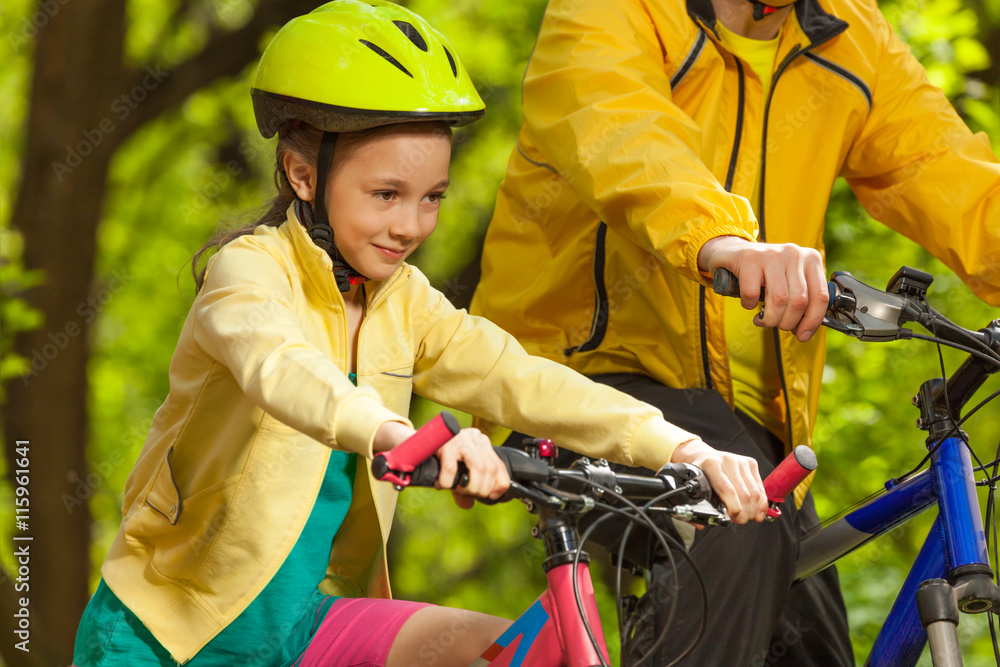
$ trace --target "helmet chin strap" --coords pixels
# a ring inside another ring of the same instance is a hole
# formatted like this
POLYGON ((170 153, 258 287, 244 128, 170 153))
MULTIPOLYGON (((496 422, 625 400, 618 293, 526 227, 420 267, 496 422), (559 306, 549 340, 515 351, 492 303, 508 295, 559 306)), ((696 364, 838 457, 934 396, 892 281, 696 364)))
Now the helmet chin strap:
POLYGON ((338 135, 332 132, 324 132, 321 140, 317 162, 317 183, 313 206, 300 200, 296 200, 296 212, 306 227, 307 232, 314 243, 328 253, 333 263, 333 271, 336 283, 340 292, 344 293, 349 291, 352 285, 365 283, 368 279, 353 268, 342 256, 334 241, 333 230, 329 223, 325 205, 325 186, 338 135))
POLYGON ((775 12, 780 8, 765 4, 759 0, 748 0, 753 6, 753 16, 754 20, 759 21, 763 19, 766 16, 775 12))

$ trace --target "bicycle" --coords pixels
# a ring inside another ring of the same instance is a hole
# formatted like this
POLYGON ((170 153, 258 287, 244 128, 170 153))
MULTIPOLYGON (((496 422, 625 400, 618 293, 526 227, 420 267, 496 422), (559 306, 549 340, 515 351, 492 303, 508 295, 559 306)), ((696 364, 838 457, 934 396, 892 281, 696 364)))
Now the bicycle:
MULTIPOLYGON (((865 663, 873 667, 915 665, 928 642, 934 667, 962 665, 957 633, 960 613, 1000 613, 1000 577, 990 566, 988 541, 975 486, 989 486, 985 523, 993 522, 993 561, 998 563, 994 492, 1000 467, 1000 448, 996 459, 974 470, 986 472, 986 479, 976 482, 971 458, 975 453, 960 425, 1000 393, 998 389, 962 417, 960 411, 990 375, 1000 371, 1000 318, 977 331, 963 329, 933 309, 925 298, 933 276, 905 266, 891 278, 885 291, 874 289, 845 272, 835 272, 829 284, 829 309, 823 325, 863 341, 888 341, 912 337, 962 349, 970 354, 950 378, 936 377, 923 383, 913 401, 920 411, 917 427, 927 432, 927 455, 914 469, 885 483, 885 489, 802 537, 795 578, 800 581, 834 563, 838 559, 937 504, 940 510, 865 663), (927 337, 902 327, 909 322, 916 322, 933 334, 927 337)), ((740 296, 738 280, 722 268, 714 275, 714 291, 725 296, 740 296)), ((992 616, 989 624, 998 666, 1000 657, 992 616)))
MULTIPOLYGON (((958 613, 1000 612, 1000 588, 994 580, 975 485, 969 443, 959 427, 971 415, 1000 394, 999 389, 961 418, 959 412, 988 376, 1000 370, 1000 319, 979 331, 966 331, 929 307, 925 294, 933 277, 905 267, 894 276, 885 292, 867 286, 846 273, 835 273, 829 285, 830 305, 824 325, 867 342, 921 338, 965 349, 970 355, 950 379, 935 378, 924 383, 914 401, 921 410, 920 428, 928 432, 926 457, 913 470, 888 482, 885 491, 802 538, 795 579, 803 579, 936 504, 942 509, 874 645, 867 665, 915 665, 928 639, 935 667, 962 665, 957 636, 958 613), (913 320, 936 336, 921 336, 901 327, 913 320)), ((557 451, 549 440, 533 440, 528 453, 499 446, 496 450, 507 465, 513 481, 505 500, 517 498, 540 517, 532 535, 544 540, 548 588, 473 666, 608 666, 609 660, 583 544, 598 523, 614 515, 647 527, 672 561, 672 549, 690 561, 683 547, 652 522, 651 514, 661 513, 702 525, 723 526, 730 522, 723 508, 715 505, 703 472, 689 465, 667 465, 653 477, 617 474, 605 462, 582 459, 567 470, 549 465, 557 451), (581 535, 576 527, 580 516, 596 508, 606 512, 581 535)), ((434 486, 440 468, 431 454, 458 430, 458 424, 443 414, 425 426, 413 440, 375 458, 372 472, 398 486, 434 486)), ((771 519, 780 514, 779 503, 816 465, 810 449, 799 446, 765 481, 771 519)), ((993 491, 1000 467, 1000 451, 997 459, 977 468, 988 472, 987 523, 993 514, 993 491)), ((623 655, 628 655, 629 625, 619 586, 616 592, 623 655)), ((728 296, 739 296, 738 280, 720 271, 716 276, 715 291, 728 296)), ((628 527, 618 551, 619 583, 628 533, 628 527)), ((652 655, 667 635, 669 621, 648 654, 652 655)), ((682 660, 701 638, 700 633, 674 662, 682 660)), ((702 597, 703 620, 709 606, 702 597)), ((993 551, 998 558, 994 523, 993 551)))
MULTIPOLYGON (((608 667, 609 658, 589 570, 589 557, 581 548, 593 528, 611 516, 620 516, 650 528, 669 555, 672 546, 689 559, 682 546, 652 522, 650 514, 658 512, 703 526, 726 526, 731 520, 715 499, 704 473, 692 464, 667 464, 653 477, 617 473, 604 461, 579 460, 568 469, 551 466, 558 450, 550 440, 532 439, 526 451, 500 447, 495 450, 507 466, 512 481, 508 493, 496 502, 519 499, 540 519, 531 534, 543 541, 546 557, 543 565, 549 587, 472 666, 477 667, 559 667, 608 667), (607 512, 580 534, 577 524, 582 515, 597 509, 607 512), (635 500, 646 501, 640 508, 635 500)), ((452 414, 443 412, 426 424, 415 435, 389 452, 376 455, 371 468, 376 477, 393 483, 399 491, 407 487, 434 487, 441 467, 433 453, 461 429, 452 414)), ((770 502, 769 517, 780 516, 779 504, 817 465, 810 449, 801 446, 768 476, 765 485, 770 502)), ((624 639, 629 634, 619 606, 619 630, 624 639)), ((464 466, 460 466, 455 485, 463 484, 464 466)), ((665 630, 647 655, 651 655, 665 638, 665 630)), ((700 635, 692 641, 688 651, 699 641, 700 635)))

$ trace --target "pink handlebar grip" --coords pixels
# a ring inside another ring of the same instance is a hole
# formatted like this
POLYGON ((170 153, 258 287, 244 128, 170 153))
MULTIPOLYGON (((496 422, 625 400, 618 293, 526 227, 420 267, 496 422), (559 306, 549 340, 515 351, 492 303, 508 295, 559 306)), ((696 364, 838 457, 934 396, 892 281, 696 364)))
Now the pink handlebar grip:
MULTIPOLYGON (((461 428, 456 418, 449 412, 443 411, 424 425, 413 435, 392 449, 374 456, 371 469, 377 478, 384 478, 393 471, 401 473, 409 473, 430 457, 442 446, 460 432, 461 428)), ((395 476, 389 480, 396 482, 395 476)))
POLYGON ((817 466, 817 460, 814 451, 804 445, 800 445, 779 464, 767 477, 763 482, 768 500, 773 503, 781 503, 817 466))

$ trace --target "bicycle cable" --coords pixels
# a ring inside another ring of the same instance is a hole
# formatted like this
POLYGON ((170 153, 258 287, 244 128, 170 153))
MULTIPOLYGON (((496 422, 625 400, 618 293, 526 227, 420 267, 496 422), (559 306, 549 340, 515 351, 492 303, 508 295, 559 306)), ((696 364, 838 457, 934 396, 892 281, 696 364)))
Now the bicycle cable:
MULTIPOLYGON (((668 667, 675 664, 690 654, 703 636, 707 623, 707 612, 708 608, 707 591, 704 580, 694 561, 684 548, 670 535, 656 526, 647 513, 626 497, 592 480, 586 480, 587 485, 602 491, 626 506, 634 512, 634 516, 623 510, 604 503, 595 504, 603 509, 627 517, 632 523, 643 523, 651 530, 672 561, 669 542, 673 542, 684 558, 691 566, 697 580, 702 599, 703 612, 698 635, 668 667)), ((583 609, 582 599, 579 592, 578 580, 574 577, 574 591, 578 607, 591 640, 596 650, 596 640, 583 609)), ((574 560, 574 569, 578 565, 579 555, 582 551, 582 545, 598 523, 611 515, 606 515, 587 528, 581 539, 574 560)), ((645 661, 659 646, 666 637, 666 625, 660 636, 647 654, 641 658, 640 662, 645 661)), ((675 489, 653 499, 647 503, 647 507, 682 490, 675 489)), ((598 650, 603 665, 603 657, 598 650)), ((676 605, 676 598, 671 602, 676 605)))
MULTIPOLYGON (((992 516, 993 562, 995 567, 994 578, 996 583, 1000 586, 1000 551, 998 547, 996 511, 997 507, 995 494, 996 488, 995 484, 1000 474, 1000 442, 998 442, 997 457, 994 461, 990 487, 987 495, 985 524, 989 525, 992 516)), ((1000 648, 994 616, 1000 615, 999 611, 993 610, 988 617, 988 621, 994 652, 996 664, 1000 667, 1000 648)), ((987 533, 987 552, 989 549, 989 533, 987 533)))
POLYGON ((585 483, 594 488, 599 489, 616 497, 630 508, 636 512, 635 516, 621 509, 602 503, 595 502, 595 508, 598 507, 610 513, 599 518, 585 530, 580 539, 574 554, 573 565, 573 589, 578 611, 592 645, 600 660, 602 667, 610 667, 606 662, 598 644, 584 607, 579 588, 579 581, 576 575, 578 570, 580 557, 583 552, 583 546, 596 526, 611 517, 611 513, 623 515, 631 522, 639 522, 643 520, 649 527, 658 532, 657 528, 650 518, 628 499, 593 481, 584 479, 585 483))
POLYGON ((928 336, 916 333, 910 333, 909 338, 931 342, 941 345, 945 345, 949 347, 963 351, 977 358, 1000 368, 1000 359, 994 356, 988 355, 980 351, 964 345, 933 336, 928 336))
MULTIPOLYGON (((992 643, 997 664, 1000 665, 1000 647, 995 629, 993 616, 989 614, 988 619, 992 643)), ((988 492, 985 525, 989 524, 995 497, 996 488, 995 483, 990 483, 988 492)), ((959 430, 960 438, 981 469, 986 473, 986 467, 972 448, 965 433, 959 430)), ((947 375, 940 342, 937 347, 942 380, 947 381, 947 375)), ((949 415, 953 415, 946 383, 943 392, 946 410, 949 415)), ((995 516, 993 519, 994 547, 996 547, 996 525, 995 516)), ((1000 563, 996 555, 996 548, 994 548, 994 563, 1000 569, 1000 563)), ((985 547, 988 555, 989 545, 987 532, 985 547)), ((1000 582, 1000 573, 995 575, 1000 582)))
MULTIPOLYGON (((599 508, 609 512, 593 522, 582 534, 574 554, 573 566, 575 572, 578 567, 580 558, 583 552, 584 543, 589 539, 590 535, 596 527, 616 514, 620 514, 629 520, 628 527, 635 522, 640 522, 639 515, 635 515, 625 510, 601 503, 595 503, 595 508, 599 508)), ((579 591, 578 582, 574 577, 574 593, 578 609, 592 644, 599 655, 602 665, 605 665, 603 656, 599 649, 583 605, 582 597, 579 591)), ((649 517, 643 514, 644 519, 649 517)))
MULTIPOLYGON (((580 558, 583 552, 583 546, 595 528, 604 521, 609 519, 616 513, 628 518, 630 526, 633 522, 644 522, 655 531, 659 532, 648 516, 633 506, 638 513, 633 514, 621 509, 602 503, 595 503, 595 508, 599 507, 609 513, 599 518, 584 531, 575 550, 573 563, 574 573, 578 568, 580 558)), ((581 616, 591 642, 601 661, 602 666, 606 667, 603 656, 599 648, 583 606, 582 597, 579 590, 579 580, 574 576, 574 595, 576 600, 578 612, 581 616)), ((658 539, 665 536, 658 535, 658 539)))
MULTIPOLYGON (((704 581, 700 572, 695 565, 693 560, 688 554, 686 547, 675 540, 671 535, 667 534, 671 542, 679 549, 686 560, 690 563, 699 583, 702 600, 703 611, 698 633, 693 642, 676 658, 666 667, 670 667, 677 664, 691 653, 702 639, 708 623, 708 604, 707 593, 704 581)), ((679 576, 674 559, 668 550, 667 555, 670 563, 674 592, 672 596, 670 610, 666 620, 657 638, 647 652, 633 664, 629 667, 635 667, 652 658, 666 639, 670 626, 673 621, 680 587, 679 576)), ((644 510, 652 507, 668 496, 664 494, 647 502, 643 507, 644 510)), ((624 552, 624 544, 619 549, 624 552)))
POLYGON ((996 359, 1000 360, 1000 355, 987 344, 979 339, 971 332, 953 322, 929 305, 926 305, 927 312, 930 316, 925 323, 922 318, 918 318, 918 322, 930 330, 934 333, 933 329, 939 325, 943 326, 964 337, 976 345, 988 355, 996 359))
MULTIPOLYGON (((988 396, 969 411, 944 434, 929 448, 928 452, 914 468, 900 476, 891 480, 895 483, 901 483, 918 472, 930 459, 933 454, 937 451, 947 438, 951 437, 955 432, 960 433, 960 427, 979 410, 986 405, 1000 396, 1000 388, 988 396)), ((976 467, 975 472, 981 469, 976 467)), ((994 461, 987 465, 995 463, 994 461)))
MULTIPOLYGON (((622 616, 621 576, 625 555, 625 549, 634 524, 630 522, 625 528, 619 545, 616 572, 615 590, 617 603, 616 610, 619 632, 619 637, 623 655, 629 660, 630 667, 636 667, 652 655, 651 649, 636 662, 632 663, 631 658, 633 647, 633 636, 636 624, 642 620, 639 608, 634 609, 627 623, 623 623, 622 616)), ((668 548, 666 554, 670 566, 672 589, 676 592, 680 589, 679 575, 673 555, 668 548)), ((669 608, 666 621, 663 625, 664 629, 668 628, 672 622, 676 607, 676 597, 674 597, 669 608)), ((655 498, 643 505, 643 511, 659 500, 655 498)), ((673 542, 673 535, 667 535, 673 542)))
MULTIPOLYGON (((917 465, 907 472, 892 480, 895 483, 900 483, 920 471, 946 439, 955 433, 961 433, 960 426, 988 403, 1000 396, 1000 390, 996 390, 971 409, 931 446, 926 454, 917 465)), ((963 346, 954 344, 949 341, 921 336, 914 334, 914 338, 924 339, 951 347, 963 350, 969 350, 963 346)))

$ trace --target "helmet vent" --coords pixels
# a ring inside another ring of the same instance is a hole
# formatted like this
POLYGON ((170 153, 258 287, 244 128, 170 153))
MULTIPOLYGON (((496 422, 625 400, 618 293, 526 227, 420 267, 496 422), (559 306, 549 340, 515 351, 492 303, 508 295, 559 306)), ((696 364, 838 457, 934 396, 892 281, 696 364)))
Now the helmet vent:
POLYGON ((381 48, 368 40, 361 39, 359 41, 380 56, 386 60, 405 74, 413 79, 413 75, 397 60, 391 55, 381 48))
POLYGON ((422 36, 412 24, 408 22, 400 20, 394 20, 393 22, 400 30, 416 47, 425 52, 429 50, 426 42, 422 36))
POLYGON ((443 47, 448 60, 450 66, 454 76, 457 78, 457 69, 455 61, 452 55, 447 48, 443 47))

